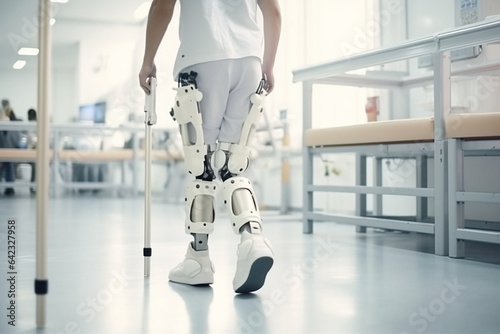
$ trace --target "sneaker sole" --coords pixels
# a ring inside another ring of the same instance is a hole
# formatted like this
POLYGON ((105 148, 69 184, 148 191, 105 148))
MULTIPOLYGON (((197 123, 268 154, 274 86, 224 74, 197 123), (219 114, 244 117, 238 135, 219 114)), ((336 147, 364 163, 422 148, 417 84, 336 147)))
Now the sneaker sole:
POLYGON ((209 287, 214 282, 208 283, 188 283, 177 281, 176 281, 169 279, 169 281, 175 284, 184 285, 186 285, 196 287, 209 287))
POLYGON ((237 293, 247 293, 255 291, 259 289, 263 286, 267 274, 271 268, 273 264, 273 258, 269 257, 262 257, 254 261, 250 269, 249 274, 246 280, 239 288, 234 291, 237 293))
POLYGON ((190 285, 208 285, 213 284, 214 280, 213 277, 198 277, 190 279, 173 278, 169 277, 169 280, 176 283, 190 285))

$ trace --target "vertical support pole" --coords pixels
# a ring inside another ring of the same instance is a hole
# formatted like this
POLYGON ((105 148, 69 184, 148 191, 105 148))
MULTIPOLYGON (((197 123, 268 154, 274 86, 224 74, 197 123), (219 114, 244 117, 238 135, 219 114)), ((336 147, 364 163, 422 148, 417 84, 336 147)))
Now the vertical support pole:
MULTIPOLYGON (((364 155, 356 154, 356 186, 367 186, 367 157, 364 155)), ((355 209, 356 215, 359 217, 363 216, 367 216, 367 194, 356 193, 355 209)), ((361 233, 366 233, 366 226, 356 226, 356 232, 361 233)))
POLYGON ((132 175, 132 192, 134 197, 136 197, 138 193, 138 181, 137 176, 139 172, 139 141, 138 134, 136 130, 134 130, 132 134, 133 159, 132 168, 133 168, 132 175))
POLYGON ((48 209, 49 187, 49 171, 50 167, 49 146, 50 135, 49 132, 50 110, 51 82, 51 28, 50 24, 51 12, 51 4, 50 0, 40 0, 39 5, 39 57, 38 70, 38 106, 39 116, 37 124, 37 138, 38 136, 36 167, 36 176, 37 192, 36 196, 37 206, 36 237, 36 276, 34 284, 36 299, 36 323, 38 327, 44 327, 46 323, 46 296, 48 292, 47 259, 47 229, 48 209))
MULTIPOLYGON (((383 171, 382 166, 383 158, 379 157, 374 157, 374 173, 373 178, 374 182, 374 186, 379 187, 383 186, 383 171)), ((383 195, 379 194, 374 194, 373 196, 374 200, 373 207, 374 212, 373 213, 374 216, 381 216, 383 213, 383 195)))
MULTIPOLYGON (((427 166, 427 156, 416 156, 416 188, 426 188, 428 183, 427 166)), ((428 210, 427 206, 428 202, 428 197, 416 197, 416 220, 419 222, 423 222, 423 220, 427 218, 428 210)))
MULTIPOLYGON (((308 191, 308 186, 313 184, 313 155, 311 152, 311 148, 306 145, 304 136, 303 141, 303 154, 302 152, 303 160, 303 233, 313 233, 313 220, 307 217, 313 212, 314 205, 313 202, 313 195, 312 191, 308 191)), ((312 128, 312 83, 304 80, 303 85, 303 135, 305 134, 305 130, 312 128)))
POLYGON ((447 162, 447 145, 445 132, 444 117, 450 112, 451 104, 450 58, 450 52, 435 52, 433 56, 434 64, 434 117, 435 121, 434 142, 434 165, 435 217, 434 229, 435 245, 435 255, 448 255, 448 202, 447 195, 448 191, 447 162))
MULTIPOLYGON (((126 167, 127 165, 125 161, 123 161, 120 165, 121 176, 121 180, 122 190, 126 187, 126 167)), ((119 192, 119 197, 122 197, 122 194, 125 192, 119 192)))
POLYGON ((460 139, 450 139, 448 147, 449 153, 449 162, 450 165, 448 177, 449 175, 449 208, 450 212, 449 217, 449 257, 462 258, 465 256, 465 240, 457 240, 457 229, 461 228, 465 228, 464 202, 457 202, 456 197, 457 191, 461 192, 464 191, 464 154, 460 139))
POLYGON ((283 122, 283 129, 284 135, 282 140, 281 163, 281 197, 280 214, 283 215, 288 214, 290 209, 290 175, 291 171, 289 153, 284 151, 283 149, 288 149, 290 145, 290 140, 289 127, 288 123, 285 119, 283 122))
MULTIPOLYGON (((52 180, 51 192, 55 198, 59 196, 60 183, 59 180, 60 163, 59 158, 59 132, 60 131, 57 130, 53 131, 53 143, 52 170, 52 176, 51 174, 52 180)), ((72 183, 72 180, 68 181, 72 183)))

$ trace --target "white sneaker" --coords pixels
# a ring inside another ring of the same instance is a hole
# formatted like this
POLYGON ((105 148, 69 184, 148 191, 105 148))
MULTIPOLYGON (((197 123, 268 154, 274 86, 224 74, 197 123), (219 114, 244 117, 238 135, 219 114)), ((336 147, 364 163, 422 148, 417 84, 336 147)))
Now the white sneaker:
POLYGON ((233 282, 233 288, 236 293, 248 293, 260 289, 263 285, 267 274, 273 264, 273 253, 269 241, 260 235, 251 234, 244 230, 241 235, 242 237, 240 245, 238 247, 238 256, 236 272, 233 282))
POLYGON ((212 284, 214 280, 214 272, 215 272, 213 264, 210 260, 208 250, 202 251, 195 251, 190 243, 184 260, 171 270, 169 274, 169 280, 178 283, 193 285, 197 285, 212 284))

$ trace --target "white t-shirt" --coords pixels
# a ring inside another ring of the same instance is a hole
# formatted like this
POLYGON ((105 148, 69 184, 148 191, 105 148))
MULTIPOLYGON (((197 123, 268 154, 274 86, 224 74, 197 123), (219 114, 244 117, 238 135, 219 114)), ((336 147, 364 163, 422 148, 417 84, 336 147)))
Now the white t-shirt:
POLYGON ((225 59, 234 59, 252 56, 262 58, 262 30, 258 21, 258 15, 257 0, 180 0, 181 7, 179 33, 181 42, 174 67, 174 78, 186 67, 200 63, 225 59))

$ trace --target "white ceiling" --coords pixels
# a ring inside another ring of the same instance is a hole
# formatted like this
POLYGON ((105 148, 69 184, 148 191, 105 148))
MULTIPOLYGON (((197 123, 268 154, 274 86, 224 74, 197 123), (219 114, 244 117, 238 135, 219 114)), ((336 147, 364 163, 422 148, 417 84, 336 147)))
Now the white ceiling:
MULTIPOLYGON (((52 3, 54 16, 56 20, 52 33, 53 45, 57 47, 76 43, 84 39, 96 37, 100 33, 96 27, 103 29, 120 25, 138 26, 143 20, 136 19, 133 14, 136 8, 146 0, 69 0, 66 4, 52 3), (88 25, 89 29, 85 29, 88 25)), ((24 59, 33 62, 33 58, 16 54, 20 46, 36 47, 38 43, 38 35, 35 29, 38 19, 39 0, 0 0, 0 68, 4 70, 10 68, 17 59, 24 59)))

